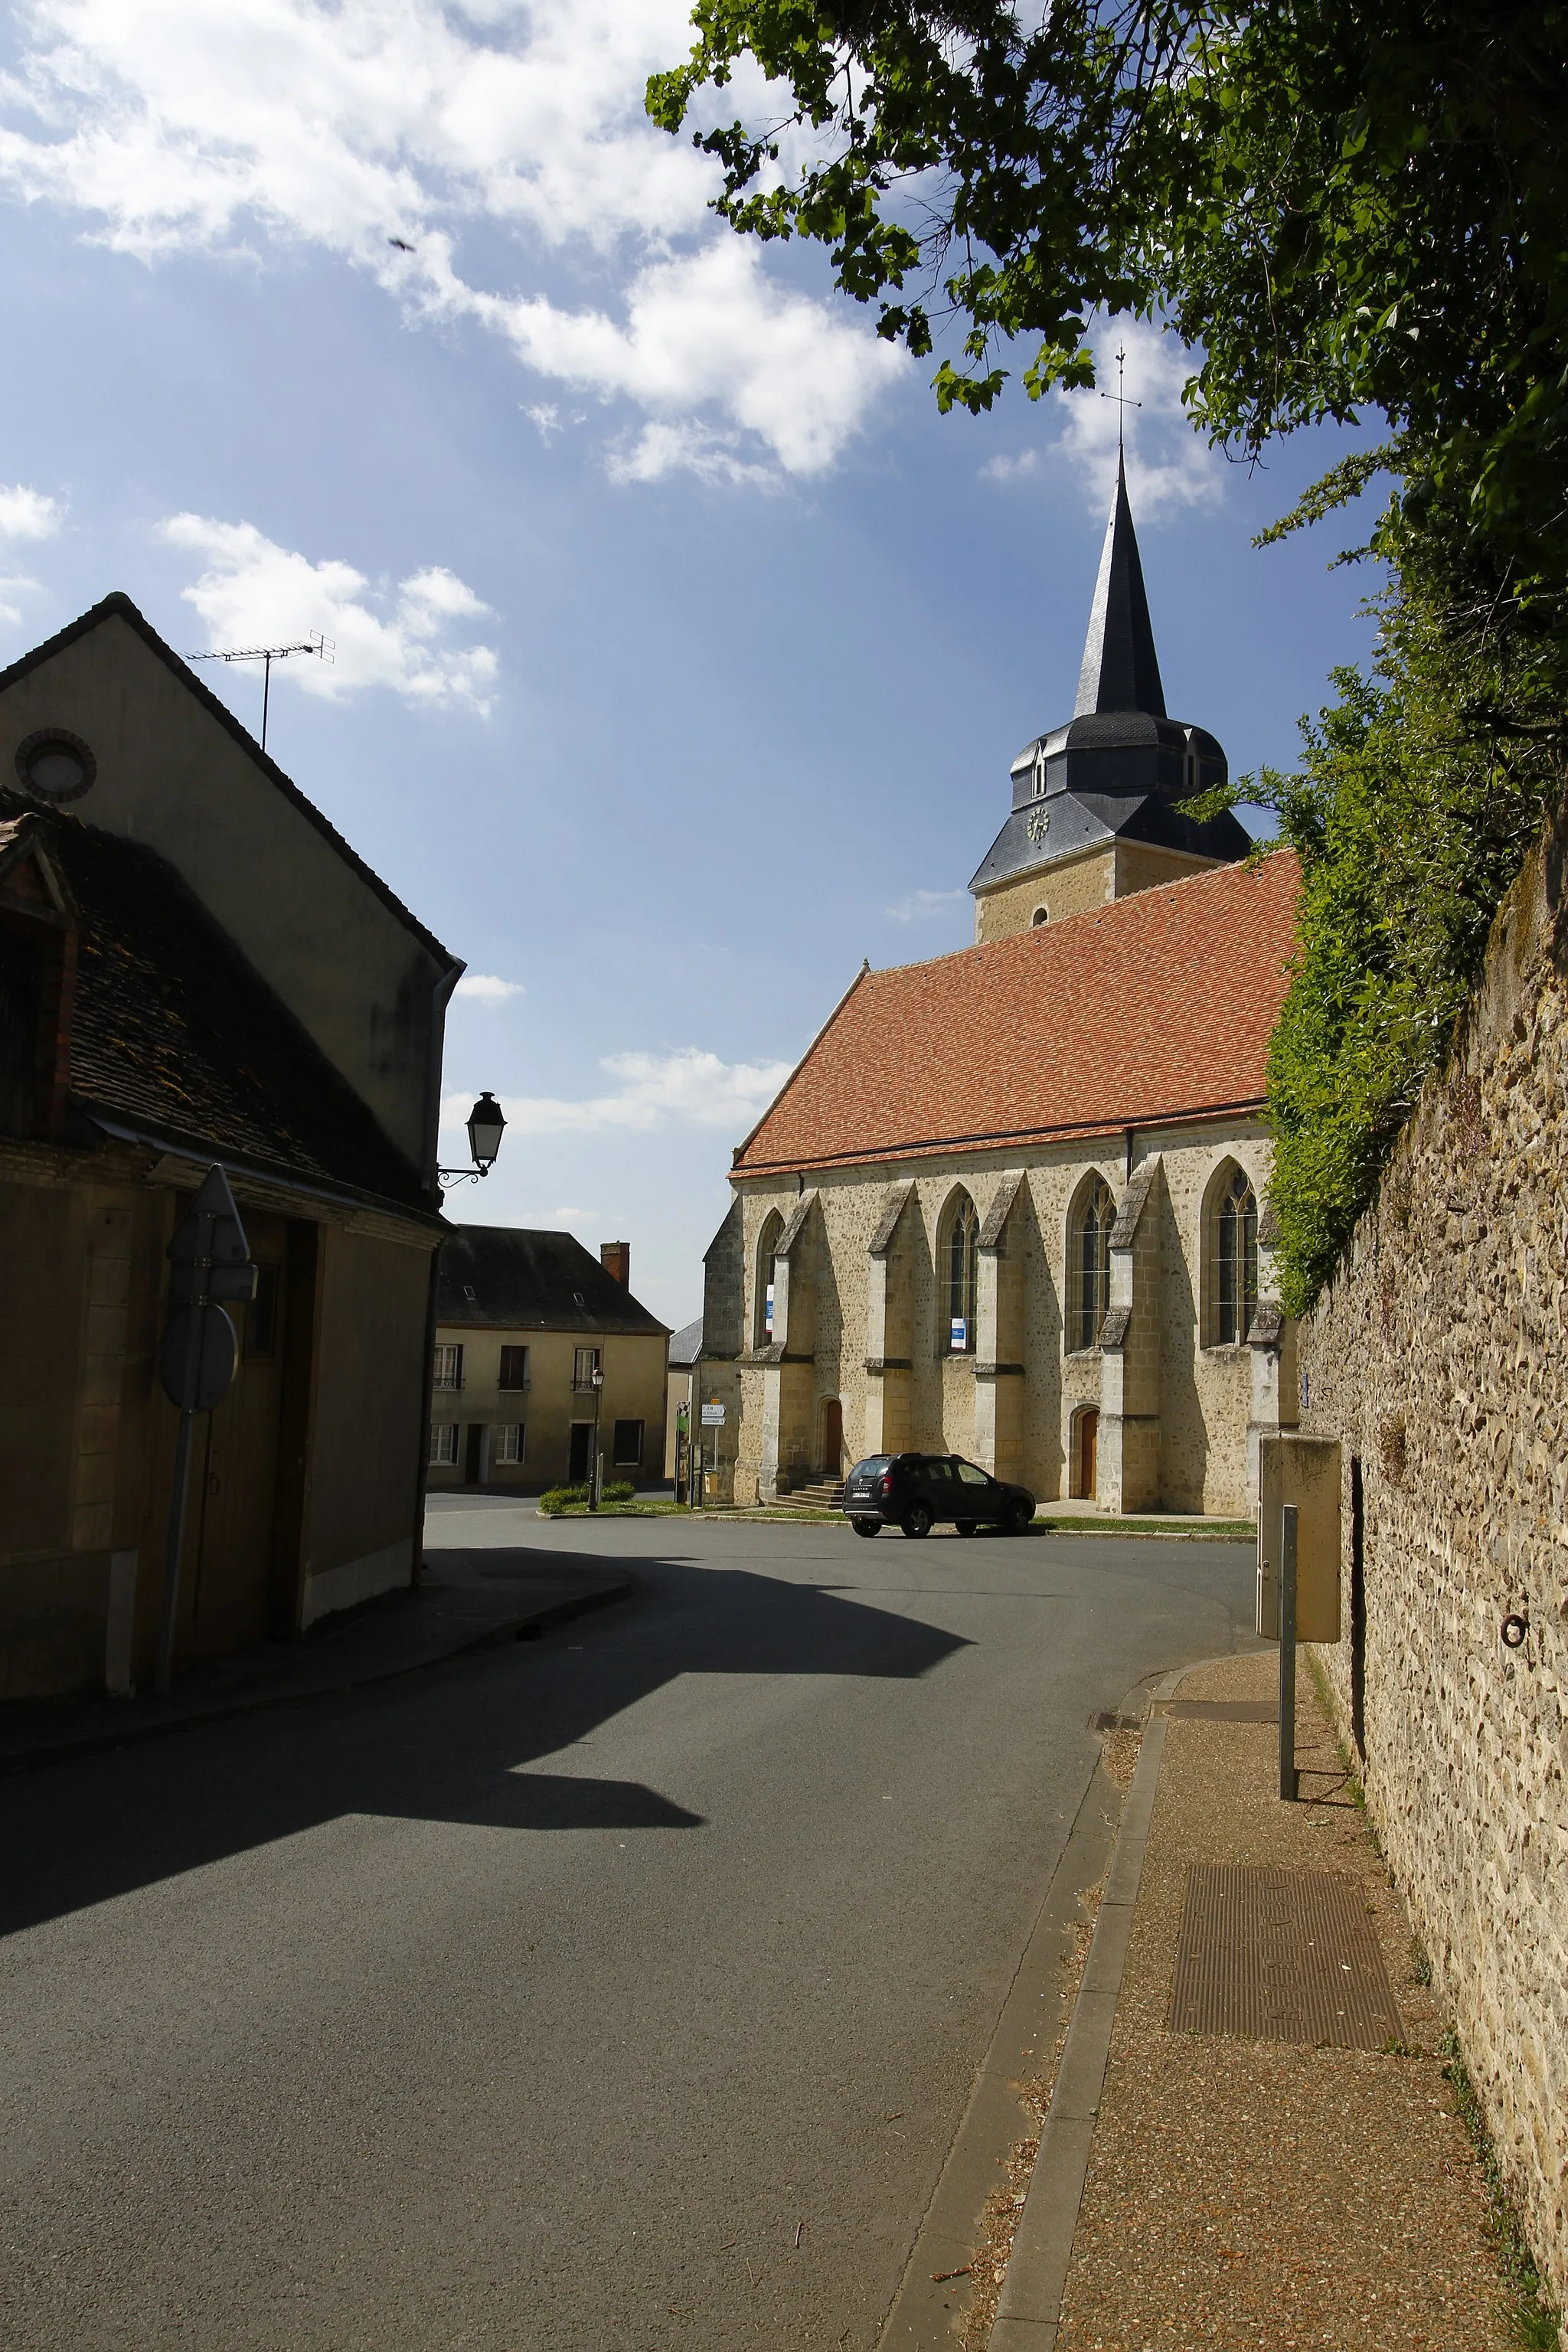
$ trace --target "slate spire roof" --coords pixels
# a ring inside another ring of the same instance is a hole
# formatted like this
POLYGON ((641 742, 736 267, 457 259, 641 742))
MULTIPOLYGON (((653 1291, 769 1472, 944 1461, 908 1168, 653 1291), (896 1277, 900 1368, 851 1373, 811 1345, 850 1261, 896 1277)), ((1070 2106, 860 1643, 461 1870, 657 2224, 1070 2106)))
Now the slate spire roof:
POLYGON ((1074 716, 1139 710, 1163 719, 1166 709, 1136 537, 1127 494, 1122 454, 1119 448, 1116 489, 1107 527, 1080 673, 1074 716))
POLYGON ((1225 751, 1212 732, 1168 716, 1122 459, 1119 454, 1116 487, 1102 548, 1073 717, 1026 743, 1011 764, 1011 811, 968 887, 980 896, 1121 840, 1169 849, 1197 858, 1231 862, 1248 854, 1251 837, 1229 811, 1200 824, 1184 813, 1183 803, 1228 780, 1225 751))

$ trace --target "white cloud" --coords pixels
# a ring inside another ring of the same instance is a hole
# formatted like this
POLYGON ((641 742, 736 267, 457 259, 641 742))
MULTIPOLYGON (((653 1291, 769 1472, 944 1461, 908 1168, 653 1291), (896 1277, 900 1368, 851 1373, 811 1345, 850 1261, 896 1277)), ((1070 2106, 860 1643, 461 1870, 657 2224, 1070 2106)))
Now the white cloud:
POLYGON ((970 896, 965 888, 955 888, 942 893, 919 888, 884 908, 885 915, 900 923, 908 923, 947 913, 970 896))
POLYGON ((494 975, 467 972, 458 980, 454 993, 456 997, 468 999, 487 1004, 500 1004, 526 993, 524 985, 494 975))
MULTIPOLYGON (((604 1057, 599 1066, 615 1083, 608 1091, 584 1098, 501 1097, 509 1127, 518 1134, 536 1136, 650 1130, 667 1128, 713 1128, 737 1138, 753 1125, 791 1073, 793 1064, 776 1061, 727 1064, 714 1054, 686 1046, 667 1054, 630 1053, 604 1057)), ((443 1105, 443 1127, 459 1129, 471 1106, 471 1097, 453 1097, 443 1105)))
POLYGON ((0 486, 0 542, 47 540, 56 536, 63 524, 65 509, 60 500, 20 484, 8 487, 0 486))
POLYGON ((479 0, 462 12, 424 0, 31 0, 20 66, 0 80, 0 186, 91 218, 103 243, 149 260, 172 252, 244 253, 283 240, 318 246, 370 272, 412 317, 478 320, 503 336, 535 373, 641 409, 652 428, 612 460, 620 479, 648 480, 679 467, 731 482, 755 479, 758 463, 805 477, 826 469, 907 361, 843 310, 779 288, 754 250, 707 219, 716 167, 648 122, 641 102, 647 72, 678 60, 691 44, 688 0, 479 0), (505 233, 523 275, 554 254, 605 280, 607 299, 565 308, 542 291, 505 294, 469 281, 458 253, 467 228, 505 233))
POLYGON ((496 654, 485 645, 453 646, 444 640, 456 625, 485 616, 489 608, 451 572, 436 566, 416 572, 384 592, 372 589, 364 575, 347 562, 328 558, 319 562, 277 545, 248 522, 227 523, 184 512, 158 527, 165 542, 196 555, 205 566, 196 583, 180 593, 202 618, 211 648, 295 642, 318 633, 336 644, 332 662, 300 658, 274 670, 311 693, 331 699, 369 686, 386 686, 415 703, 465 702, 484 714, 497 671, 496 654))
MULTIPOLYGON (((44 541, 56 536, 64 522, 65 508, 56 498, 19 484, 0 487, 0 553, 7 552, 14 544, 44 541)), ((0 572, 0 622, 18 623, 22 618, 22 608, 11 599, 37 590, 39 583, 25 573, 0 572)))
POLYGON ((981 479, 1002 482, 1035 475, 1040 468, 1040 454, 1037 448, 1030 447, 1016 455, 1001 454, 989 459, 979 467, 981 479))
POLYGON ((1115 484, 1120 418, 1124 418, 1125 460, 1130 496, 1139 522, 1175 509, 1216 503, 1223 497, 1224 460, 1197 436, 1181 405, 1182 389, 1195 369, 1193 355, 1176 337, 1143 322, 1125 319, 1106 323, 1093 338, 1098 389, 1056 394, 1066 421, 1056 447, 1075 465, 1091 502, 1098 510, 1109 506, 1115 484), (1125 351, 1125 376, 1119 387, 1116 352, 1125 351), (1114 395, 1119 390, 1140 406, 1120 409, 1114 395))

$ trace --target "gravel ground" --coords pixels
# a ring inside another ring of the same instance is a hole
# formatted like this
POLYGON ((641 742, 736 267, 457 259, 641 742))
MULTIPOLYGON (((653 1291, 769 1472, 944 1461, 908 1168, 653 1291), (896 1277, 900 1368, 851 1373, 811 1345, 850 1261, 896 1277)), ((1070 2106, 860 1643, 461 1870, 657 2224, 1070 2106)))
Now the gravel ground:
MULTIPOLYGON (((1482 2181, 1434 2050, 1447 2021, 1415 1973, 1411 1932, 1346 1784, 1328 1726, 1302 1669, 1297 1704, 1303 1803, 1279 1803, 1275 1726, 1172 1720, 1106 2083, 1063 2307, 1058 2352, 1192 2352, 1194 2347, 1332 2347, 1332 2352, 1502 2352, 1510 2340, 1485 2216, 1482 2181), (1352 1873, 1361 1881, 1404 2023, 1405 2055, 1169 2034, 1165 2022, 1188 1864, 1222 1860, 1352 1873)), ((1278 1660, 1270 1654, 1195 1670, 1181 1686, 1182 1698, 1264 1698, 1277 1687, 1278 1660)))

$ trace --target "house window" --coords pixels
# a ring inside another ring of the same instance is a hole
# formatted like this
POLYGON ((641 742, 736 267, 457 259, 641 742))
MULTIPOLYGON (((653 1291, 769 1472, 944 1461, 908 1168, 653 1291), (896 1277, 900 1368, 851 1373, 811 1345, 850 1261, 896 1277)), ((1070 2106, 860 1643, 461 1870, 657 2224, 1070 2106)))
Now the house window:
POLYGON ((461 1344, 451 1345, 442 1344, 436 1347, 434 1353, 434 1387, 437 1390, 454 1391, 462 1388, 464 1348, 461 1344))
POLYGON ((602 1350, 593 1347, 580 1347, 574 1349, 573 1386, 574 1390, 588 1391, 594 1387, 594 1374, 602 1370, 602 1350))
POLYGON ((524 1424, 497 1424, 492 1431, 492 1462, 499 1465, 521 1465, 524 1460, 524 1424))
POLYGON ((529 1349, 527 1346, 510 1345, 501 1347, 500 1353, 500 1377, 499 1385, 501 1390, 526 1390, 529 1386, 529 1349))
POLYGON ((758 1349, 771 1345, 774 1335, 774 1310, 777 1243, 783 1233, 784 1222, 778 1212, 771 1212, 764 1221, 757 1244, 753 1318, 753 1344, 758 1349))
POLYGON ((1043 927, 1048 920, 1048 908, 1042 904, 1035 908, 1031 919, 1031 927, 1043 927))
POLYGON ((1211 1345, 1228 1345, 1245 1341, 1258 1300, 1258 1213, 1256 1197, 1245 1171, 1233 1163, 1222 1172, 1215 1198, 1210 1237, 1211 1345))
POLYGON ((1069 1225, 1068 1254, 1068 1345, 1070 1352, 1095 1347, 1109 1303, 1110 1285, 1110 1242, 1116 1217, 1115 1202, 1105 1181, 1096 1175, 1082 1195, 1069 1225))
POLYGON ((952 1216, 945 1255, 948 1341, 949 1352, 973 1352, 975 1345, 975 1312, 979 1219, 973 1202, 963 1193, 959 1200, 952 1216))
POLYGON ((642 1420, 618 1420, 614 1423, 613 1464, 619 1467, 638 1467, 642 1465, 645 1424, 642 1420))
POLYGON ((276 1265, 258 1263, 257 1266, 257 1288, 245 1317, 244 1354, 248 1359, 269 1359, 275 1354, 279 1269, 276 1265))
POLYGON ((433 1466, 457 1466, 458 1455, 458 1429, 457 1424, 432 1424, 430 1431, 429 1464, 433 1466))

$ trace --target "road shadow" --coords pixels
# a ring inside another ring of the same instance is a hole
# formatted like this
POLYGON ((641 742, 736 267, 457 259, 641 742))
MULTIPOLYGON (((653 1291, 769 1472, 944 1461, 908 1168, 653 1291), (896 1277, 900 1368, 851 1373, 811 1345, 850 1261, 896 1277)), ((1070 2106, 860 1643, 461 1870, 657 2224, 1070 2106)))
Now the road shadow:
MULTIPOLYGON (((702 1818, 641 1784, 527 1769, 534 1758, 557 1755, 679 1675, 693 1674, 920 1677, 966 1644, 963 1638, 825 1587, 669 1559, 637 1561, 637 1600, 539 1641, 452 1660, 396 1682, 325 1696, 15 1777, 0 1826, 0 1936, 356 1813, 537 1832, 700 1828, 702 1818)), ((602 1559, 553 1553, 551 1564, 603 1573, 602 1559)))

